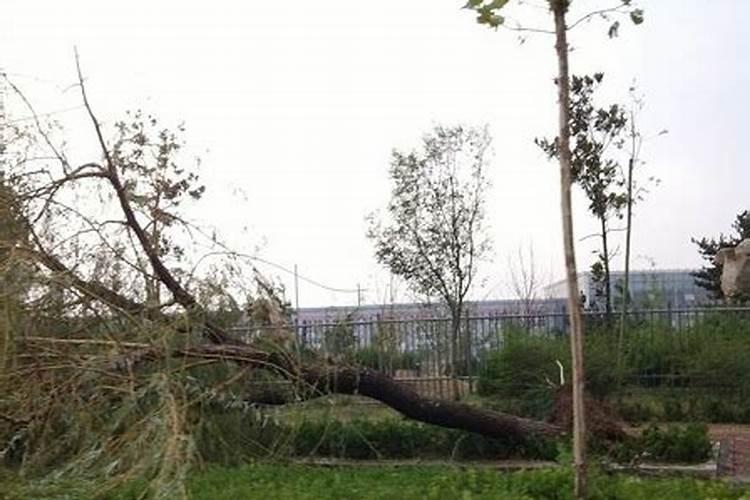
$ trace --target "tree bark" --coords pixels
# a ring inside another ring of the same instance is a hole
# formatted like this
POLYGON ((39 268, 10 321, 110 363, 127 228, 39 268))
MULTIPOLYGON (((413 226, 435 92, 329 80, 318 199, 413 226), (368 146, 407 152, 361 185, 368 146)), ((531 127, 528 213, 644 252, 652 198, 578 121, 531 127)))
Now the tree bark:
MULTIPOLYGON (((175 349, 170 355, 209 359, 216 359, 271 369, 294 384, 298 383, 312 395, 334 394, 361 395, 380 401, 409 418, 431 424, 473 432, 512 443, 522 443, 537 437, 560 436, 565 430, 557 425, 523 418, 452 401, 435 400, 423 397, 410 388, 377 371, 359 367, 299 363, 292 355, 282 351, 271 351, 240 343, 217 325, 205 337, 211 344, 175 349), (227 338, 227 343, 217 342, 217 338, 227 338)), ((40 250, 35 251, 29 250, 29 255, 52 271, 65 275, 73 287, 108 305, 117 311, 138 315, 149 309, 144 304, 130 300, 96 282, 83 280, 56 258, 40 250)), ((162 359, 167 355, 160 347, 140 344, 127 349, 125 353, 107 361, 107 369, 112 371, 136 369, 145 362, 162 359)))
POLYGON ((582 339, 583 333, 575 255, 571 195, 572 176, 571 167, 570 134, 570 100, 566 14, 569 0, 550 0, 550 6, 554 17, 556 41, 555 45, 558 62, 559 150, 561 207, 563 236, 568 295, 568 305, 571 328, 570 338, 571 344, 573 408, 573 448, 575 476, 574 494, 576 498, 584 498, 586 494, 586 452, 585 431, 583 347, 582 339))
POLYGON ((451 380, 452 396, 454 400, 460 400, 460 387, 458 379, 458 375, 459 369, 458 365, 459 361, 460 343, 460 333, 462 309, 462 305, 460 304, 451 311, 451 328, 450 351, 450 376, 451 380))
POLYGON ((604 267, 604 285, 606 319, 608 323, 612 312, 611 289, 611 280, 610 265, 608 245, 608 239, 606 219, 605 217, 601 217, 600 219, 602 235, 602 259, 604 267))
POLYGON ((631 230, 632 222, 632 199, 633 177, 633 170, 635 158, 634 152, 629 160, 628 168, 627 208, 626 209, 626 235, 624 265, 624 276, 622 293, 623 297, 620 323, 619 328, 617 355, 617 374, 618 388, 622 385, 623 377, 624 339, 629 303, 629 283, 630 261, 631 230))
POLYGON ((380 372, 368 368, 326 365, 300 365, 284 353, 263 351, 244 346, 203 345, 198 347, 176 350, 175 355, 208 359, 214 358, 265 367, 270 367, 292 382, 301 384, 303 389, 313 395, 338 394, 366 396, 381 402, 409 418, 430 424, 473 432, 489 437, 520 444, 534 438, 559 436, 564 432, 563 428, 553 424, 519 417, 453 401, 435 400, 423 397, 407 386, 380 372))

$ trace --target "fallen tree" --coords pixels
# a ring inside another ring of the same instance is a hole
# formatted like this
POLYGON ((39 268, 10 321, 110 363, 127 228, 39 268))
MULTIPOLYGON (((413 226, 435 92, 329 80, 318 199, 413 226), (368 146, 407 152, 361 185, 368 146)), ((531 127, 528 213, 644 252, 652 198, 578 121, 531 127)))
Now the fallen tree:
MULTIPOLYGON (((527 419, 458 402, 429 399, 382 373, 362 367, 331 363, 323 359, 303 360, 285 345, 277 348, 236 338, 211 317, 210 313, 164 262, 161 240, 154 238, 155 219, 144 226, 135 207, 132 183, 121 178, 122 159, 110 149, 88 99, 81 70, 78 65, 79 85, 84 106, 94 129, 104 163, 89 162, 73 169, 66 157, 51 146, 51 140, 40 127, 39 131, 61 165, 64 175, 24 194, 26 202, 41 202, 43 211, 55 203, 55 197, 65 185, 94 180, 101 182, 111 190, 122 218, 114 222, 134 241, 133 246, 148 266, 136 268, 146 282, 153 280, 169 292, 172 300, 162 303, 146 303, 127 296, 94 278, 86 279, 54 253, 54 246, 45 243, 34 224, 42 215, 24 218, 29 241, 11 244, 6 250, 44 270, 47 282, 76 291, 77 298, 71 316, 85 310, 89 316, 99 318, 104 329, 111 328, 111 316, 124 318, 146 332, 146 340, 119 335, 116 339, 77 338, 74 330, 61 337, 19 335, 14 342, 27 347, 19 352, 21 361, 7 378, 21 381, 26 374, 34 375, 51 370, 72 370, 72 374, 52 386, 41 383, 26 395, 27 400, 15 406, 15 414, 3 416, 7 421, 22 422, 29 428, 48 420, 54 398, 75 397, 89 402, 100 397, 95 390, 85 389, 92 384, 91 374, 120 381, 120 392, 133 394, 138 391, 133 376, 149 363, 161 362, 167 371, 187 370, 210 363, 234 364, 238 372, 229 378, 236 380, 257 369, 266 370, 300 387, 301 392, 310 397, 326 394, 361 395, 381 402, 408 418, 431 424, 468 431, 513 443, 560 435, 570 430, 564 425, 527 419), (46 405, 29 401, 42 396, 46 405), (47 357, 54 359, 54 364, 41 363, 47 357), (155 338, 152 331, 161 332, 155 338)), ((176 395, 169 389, 170 428, 178 436, 187 425, 177 409, 190 406, 190 399, 183 395, 184 404, 175 404, 176 395)), ((153 211, 163 220, 177 220, 174 215, 153 211)), ((175 183, 168 188, 186 190, 185 184, 175 183)), ((95 232, 103 226, 87 222, 95 232)), ((608 437, 622 436, 608 428, 608 437)))

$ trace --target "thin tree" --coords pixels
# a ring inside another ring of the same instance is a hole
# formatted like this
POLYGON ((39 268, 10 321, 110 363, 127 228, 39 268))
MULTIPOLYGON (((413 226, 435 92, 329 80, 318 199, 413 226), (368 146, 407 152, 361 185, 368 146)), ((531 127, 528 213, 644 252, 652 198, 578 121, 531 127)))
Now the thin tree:
MULTIPOLYGON (((395 275, 402 278, 414 292, 430 298, 437 298, 446 308, 451 318, 448 344, 448 374, 454 381, 454 395, 458 397, 457 377, 459 373, 461 321, 464 313, 464 303, 474 281, 477 262, 487 254, 490 245, 485 232, 484 213, 485 194, 488 184, 485 173, 490 136, 485 128, 444 127, 439 125, 424 137, 421 150, 407 153, 393 151, 390 172, 393 187, 391 199, 387 206, 387 220, 379 219, 375 214, 371 214, 368 235, 374 242, 376 259, 395 275)), ((464 345, 468 352, 469 339, 463 339, 464 345)))
MULTIPOLYGON (((565 259, 571 333, 573 412, 573 448, 575 475, 574 495, 578 498, 584 498, 586 493, 585 427, 584 402, 583 346, 582 341, 583 331, 574 243, 571 196, 571 187, 573 180, 570 141, 570 105, 569 50, 567 36, 569 30, 597 16, 609 19, 610 14, 627 13, 635 24, 643 22, 643 11, 632 7, 632 0, 622 0, 615 5, 591 12, 568 25, 565 18, 572 0, 546 0, 554 21, 554 31, 517 26, 510 26, 500 12, 510 0, 469 0, 466 7, 478 12, 477 22, 496 29, 502 26, 510 29, 553 34, 556 40, 555 44, 558 66, 557 79, 559 124, 559 151, 561 210, 563 233, 563 244, 565 259)), ((619 20, 610 24, 609 35, 616 36, 619 28, 619 20)))
POLYGON ((548 282, 540 274, 537 264, 533 247, 530 244, 525 250, 521 247, 518 248, 514 258, 508 258, 508 267, 510 275, 510 285, 512 293, 521 304, 521 314, 527 317, 527 320, 532 320, 534 316, 540 313, 540 296, 543 286, 548 282))
MULTIPOLYGON (((641 201, 647 189, 635 181, 635 167, 642 162, 640 158, 644 138, 637 125, 637 118, 644 105, 643 97, 636 94, 636 89, 634 85, 630 90, 631 96, 631 104, 628 114, 628 134, 629 152, 628 165, 626 177, 625 236, 624 265, 624 273, 621 288, 621 313, 618 340, 617 360, 618 372, 618 385, 622 384, 623 370, 624 342, 628 311, 630 304, 630 276, 631 240, 633 221, 633 206, 637 201, 641 201)), ((646 180, 650 183, 658 184, 659 180, 652 176, 646 180)), ((656 135, 660 136, 669 132, 664 128, 656 135)))

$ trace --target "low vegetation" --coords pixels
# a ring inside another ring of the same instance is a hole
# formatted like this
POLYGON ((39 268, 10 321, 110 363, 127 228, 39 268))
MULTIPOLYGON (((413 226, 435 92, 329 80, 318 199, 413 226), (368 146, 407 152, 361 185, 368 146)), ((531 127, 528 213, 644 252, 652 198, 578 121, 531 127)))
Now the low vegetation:
MULTIPOLYGON (((332 499, 464 499, 563 500, 572 498, 572 473, 565 467, 508 473, 485 469, 437 466, 379 467, 354 468, 344 467, 321 468, 282 464, 263 464, 233 468, 211 467, 191 475, 187 482, 188 493, 195 500, 213 500, 251 498, 294 500, 327 498, 332 499)), ((653 479, 595 473, 591 481, 590 499, 663 500, 725 500, 746 498, 750 491, 727 483, 683 478, 653 479)), ((88 499, 101 492, 94 481, 60 482, 31 482, 0 471, 4 487, 0 496, 6 500, 37 499, 88 499)), ((110 500, 136 500, 143 491, 143 483, 135 482, 101 495, 110 500)))
MULTIPOLYGON (((613 362, 617 357, 616 327, 602 322, 590 325, 585 345, 587 363, 586 388, 593 396, 612 405, 622 417, 632 422, 688 422, 692 421, 738 423, 750 423, 750 410, 745 403, 750 390, 750 320, 749 314, 718 312, 702 316, 683 317, 684 325, 646 318, 628 324, 621 386, 613 362)), ((505 411, 537 418, 545 418, 551 408, 555 382, 559 379, 558 359, 566 367, 570 367, 567 340, 561 336, 537 335, 521 329, 507 333, 503 349, 490 353, 483 361, 478 387, 480 395, 486 397, 488 404, 505 411)))

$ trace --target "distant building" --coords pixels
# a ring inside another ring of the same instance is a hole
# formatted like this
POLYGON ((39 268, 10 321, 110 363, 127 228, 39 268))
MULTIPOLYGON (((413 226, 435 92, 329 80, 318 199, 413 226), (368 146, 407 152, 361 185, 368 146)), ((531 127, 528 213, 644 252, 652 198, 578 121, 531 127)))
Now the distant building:
MULTIPOLYGON (((696 285, 692 274, 693 270, 638 270, 630 272, 629 281, 629 294, 631 298, 631 307, 639 309, 674 308, 678 309, 704 306, 714 303, 708 291, 696 285)), ((586 299, 586 310, 604 310, 604 300, 600 285, 593 278, 590 272, 579 273, 579 286, 586 299)), ((612 271, 611 278, 613 309, 617 309, 621 306, 624 275, 623 271, 612 271)), ((551 285, 546 290, 546 296, 550 297, 563 298, 567 296, 566 282, 562 280, 551 285)))
MULTIPOLYGON (((630 272, 629 289, 632 309, 686 308, 706 306, 714 303, 708 291, 696 285, 690 270, 636 270, 630 272)), ((370 321, 378 319, 404 320, 449 317, 448 313, 441 304, 397 303, 393 304, 299 308, 297 322, 320 323, 342 321, 370 321)), ((524 315, 543 315, 567 312, 567 283, 563 280, 546 287, 542 296, 547 298, 526 302, 517 299, 474 301, 466 302, 466 317, 481 317, 524 315)), ((579 273, 579 286, 586 299, 586 311, 604 310, 604 298, 590 272, 579 273)), ((612 286, 613 309, 619 309, 621 302, 624 272, 614 270, 611 274, 612 286)))

